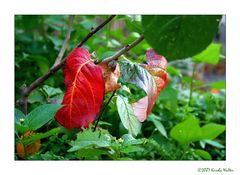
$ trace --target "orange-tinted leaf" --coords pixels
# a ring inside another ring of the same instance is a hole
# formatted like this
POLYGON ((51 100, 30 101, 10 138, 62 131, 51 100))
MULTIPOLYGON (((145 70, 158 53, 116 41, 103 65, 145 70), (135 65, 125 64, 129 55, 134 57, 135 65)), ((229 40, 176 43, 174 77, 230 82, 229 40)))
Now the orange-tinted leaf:
MULTIPOLYGON (((41 144, 40 140, 35 141, 34 143, 27 145, 25 150, 27 154, 27 155, 31 155, 38 152, 41 146, 41 144)), ((18 143, 16 148, 18 156, 22 159, 24 159, 25 155, 24 149, 24 145, 22 143, 18 143)), ((21 137, 21 139, 29 137, 35 134, 35 133, 31 131, 28 131, 24 133, 21 137)))
POLYGON ((122 86, 116 82, 118 81, 118 80, 120 76, 120 67, 118 63, 116 65, 112 65, 112 66, 107 63, 101 63, 98 65, 102 68, 104 80, 105 80, 105 93, 110 92, 111 92, 120 88, 122 86))
POLYGON ((103 100, 104 96, 104 81, 101 68, 90 61, 90 54, 86 49, 82 48, 77 48, 67 57, 66 64, 63 70, 64 74, 64 82, 66 86, 66 92, 64 96, 62 104, 65 105, 56 113, 55 117, 60 124, 68 129, 79 128, 84 127, 88 127, 90 123, 94 121, 97 115, 100 110, 103 100))

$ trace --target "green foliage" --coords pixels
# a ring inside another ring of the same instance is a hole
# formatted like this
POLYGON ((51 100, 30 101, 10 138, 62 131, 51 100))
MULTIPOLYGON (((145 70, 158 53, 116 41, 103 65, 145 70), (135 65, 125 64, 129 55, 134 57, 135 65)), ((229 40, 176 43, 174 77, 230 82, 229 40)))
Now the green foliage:
MULTIPOLYGON (((225 128, 226 98, 225 94, 226 84, 225 80, 219 79, 209 82, 192 76, 192 64, 203 65, 207 63, 216 66, 220 61, 221 44, 211 42, 217 33, 220 16, 198 15, 158 15, 153 16, 147 15, 117 15, 113 20, 87 41, 83 46, 91 52, 96 52, 96 59, 101 60, 116 53, 121 48, 137 39, 142 33, 145 39, 118 60, 121 71, 119 82, 121 86, 106 108, 95 131, 93 130, 95 123, 87 128, 69 130, 62 128, 54 118, 56 111, 60 108, 65 90, 62 71, 60 70, 32 92, 28 98, 28 108, 29 114, 25 115, 15 107, 15 143, 31 144, 40 139, 42 144, 38 153, 26 156, 26 160, 222 160, 226 159, 225 152, 225 128), (146 50, 151 48, 165 56, 169 63, 167 69, 170 80, 168 84, 161 92, 152 111, 145 122, 140 123, 134 114, 131 104, 146 96, 151 89, 156 86, 155 81, 150 74, 141 64, 146 64, 146 50), (35 134, 23 139, 23 133, 31 129, 35 134), (217 89, 217 93, 212 93, 211 89, 217 89)), ((48 71, 54 63, 65 38, 69 16, 65 15, 15 15, 15 95, 16 102, 20 97, 20 87, 24 84, 28 85, 48 71)), ((97 26, 109 16, 76 15, 72 28, 71 37, 64 58, 88 34, 92 27, 97 26)), ((104 103, 105 105, 112 93, 105 93, 104 103)), ((19 159, 16 153, 15 159, 19 159)), ((195 74, 200 73, 196 70, 195 74)))
POLYGON ((212 41, 217 32, 219 23, 221 16, 205 15, 166 15, 162 16, 142 15, 142 24, 144 32, 144 35, 149 44, 159 53, 165 56, 169 60, 183 59, 189 57, 193 56, 200 52, 208 46, 212 41))

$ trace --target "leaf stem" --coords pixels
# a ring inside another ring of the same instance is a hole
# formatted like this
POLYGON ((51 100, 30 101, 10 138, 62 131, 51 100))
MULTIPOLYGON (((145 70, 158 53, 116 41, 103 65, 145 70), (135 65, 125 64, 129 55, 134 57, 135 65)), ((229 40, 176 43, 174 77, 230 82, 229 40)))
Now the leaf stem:
POLYGON ((190 107, 191 103, 193 90, 193 86, 195 74, 196 69, 197 65, 198 64, 194 63, 192 73, 190 87, 189 99, 188 104, 190 107))
POLYGON ((103 107, 101 111, 100 112, 99 116, 94 127, 93 132, 96 130, 98 124, 101 117, 106 109, 106 108, 110 102, 113 97, 114 97, 116 90, 114 90, 111 96, 103 107))

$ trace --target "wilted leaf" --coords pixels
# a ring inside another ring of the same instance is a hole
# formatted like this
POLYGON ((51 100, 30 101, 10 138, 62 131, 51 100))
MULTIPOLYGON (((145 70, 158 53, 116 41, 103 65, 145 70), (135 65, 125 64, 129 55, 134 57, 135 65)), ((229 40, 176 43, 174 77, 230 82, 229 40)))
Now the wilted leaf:
POLYGON ((90 54, 86 49, 82 48, 77 48, 68 56, 64 70, 64 82, 66 86, 66 92, 62 103, 64 105, 57 113, 55 117, 59 123, 68 129, 78 128, 83 127, 88 127, 89 124, 95 120, 97 115, 100 110, 103 101, 104 95, 104 81, 101 68, 97 66, 90 61, 90 54))
POLYGON ((99 65, 101 68, 103 72, 103 75, 105 83, 105 93, 110 92, 111 92, 120 88, 121 86, 122 85, 118 84, 118 80, 120 76, 120 69, 119 64, 114 62, 110 62, 110 63, 100 63, 99 65), (110 64, 112 63, 116 65, 114 65, 110 64))
POLYGON ((155 82, 153 78, 149 72, 145 69, 142 67, 138 65, 125 60, 121 62, 121 67, 122 79, 126 82, 132 83, 144 90, 146 92, 147 96, 139 100, 139 104, 138 102, 132 104, 133 109, 135 114, 139 120, 139 121, 143 122, 147 117, 147 115, 151 110, 151 109, 155 102, 154 99, 156 95, 157 91, 157 87, 155 82))
POLYGON ((128 82, 134 83, 145 91, 147 95, 135 103, 132 104, 134 112, 134 113, 141 122, 143 122, 151 112, 154 105, 159 95, 162 90, 166 85, 168 82, 168 76, 166 71, 167 63, 166 59, 162 56, 157 54, 152 50, 148 50, 146 54, 147 58, 147 65, 143 65, 146 69, 142 68, 142 67, 132 63, 128 62, 123 62, 123 67, 122 71, 123 75, 123 79, 128 82), (148 71, 145 70, 147 69, 148 71))

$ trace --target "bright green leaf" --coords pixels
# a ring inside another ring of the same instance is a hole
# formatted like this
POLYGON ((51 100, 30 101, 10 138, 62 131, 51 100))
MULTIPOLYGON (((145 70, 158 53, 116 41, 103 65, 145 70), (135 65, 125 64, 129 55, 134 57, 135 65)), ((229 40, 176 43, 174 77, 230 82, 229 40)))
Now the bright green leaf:
POLYGON ((211 123, 209 124, 204 125, 201 129, 202 131, 202 139, 214 139, 219 135, 225 131, 225 126, 223 125, 211 123))
POLYGON ((118 96, 117 97, 117 107, 119 115, 124 127, 129 131, 129 133, 135 136, 140 132, 141 128, 141 124, 139 120, 138 120, 134 114, 133 108, 132 107, 129 103, 127 98, 120 95, 118 96))
POLYGON ((218 89, 226 89, 226 81, 216 81, 218 82, 214 82, 210 84, 211 88, 218 89))
POLYGON ((196 141, 200 139, 202 134, 200 133, 202 133, 201 129, 199 125, 199 121, 197 118, 191 117, 189 117, 182 122, 173 127, 170 132, 170 135, 173 139, 177 140, 180 144, 185 145, 183 144, 188 144, 192 142, 196 141))
POLYGON ((213 40, 217 32, 221 16, 209 15, 142 15, 142 24, 145 38, 149 44, 153 47, 154 50, 160 54, 165 56, 169 60, 173 60, 186 58, 191 57, 205 49, 213 40))
POLYGON ((196 55, 192 58, 193 61, 198 62, 202 62, 210 64, 217 64, 219 61, 221 49, 221 46, 223 45, 219 44, 213 44, 215 43, 211 44, 204 50, 200 53, 196 55))
POLYGON ((201 157, 206 160, 212 160, 212 156, 206 151, 199 149, 197 149, 193 151, 195 152, 195 153, 201 157))

